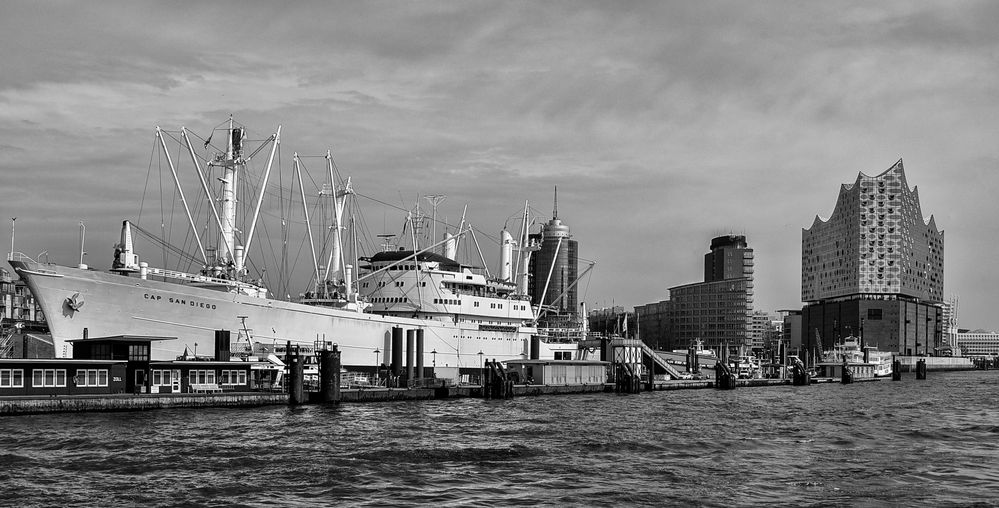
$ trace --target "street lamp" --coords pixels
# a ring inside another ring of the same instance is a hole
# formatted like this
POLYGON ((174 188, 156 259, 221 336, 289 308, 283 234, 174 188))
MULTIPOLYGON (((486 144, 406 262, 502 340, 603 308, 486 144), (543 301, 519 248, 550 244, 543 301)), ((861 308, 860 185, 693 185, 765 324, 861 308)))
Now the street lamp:
POLYGON ((431 351, 432 356, 433 354, 432 360, 432 364, 435 370, 436 364, 436 356, 437 352, 435 348, 434 350, 431 351))
POLYGON ((477 353, 480 359, 480 375, 479 379, 480 385, 483 385, 483 356, 484 354, 481 350, 477 353))
POLYGON ((379 366, 379 362, 380 356, 379 357, 380 351, 378 348, 375 348, 374 351, 373 351, 376 356, 376 370, 377 370, 379 366))

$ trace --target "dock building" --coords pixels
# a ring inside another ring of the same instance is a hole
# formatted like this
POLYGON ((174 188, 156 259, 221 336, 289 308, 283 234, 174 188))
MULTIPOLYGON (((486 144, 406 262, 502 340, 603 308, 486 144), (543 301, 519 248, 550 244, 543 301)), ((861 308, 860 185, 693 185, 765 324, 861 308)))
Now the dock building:
POLYGON ((994 357, 999 356, 999 332, 980 330, 982 329, 972 331, 961 329, 956 334, 956 339, 957 347, 961 355, 972 357, 994 357))
POLYGON ((802 322, 802 340, 805 350, 813 354, 830 348, 842 338, 851 335, 862 335, 867 345, 907 355, 933 354, 941 345, 944 274, 944 232, 938 229, 933 216, 923 219, 917 188, 910 189, 905 177, 902 159, 879 175, 869 176, 861 172, 853 184, 842 184, 832 216, 827 219, 816 216, 811 226, 802 230, 801 272, 802 322))

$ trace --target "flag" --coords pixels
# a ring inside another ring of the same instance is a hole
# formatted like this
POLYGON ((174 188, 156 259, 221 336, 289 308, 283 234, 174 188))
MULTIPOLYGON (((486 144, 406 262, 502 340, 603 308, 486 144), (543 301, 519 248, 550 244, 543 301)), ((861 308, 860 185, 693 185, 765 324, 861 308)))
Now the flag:
POLYGON ((212 132, 209 136, 205 141, 204 143, 204 147, 206 150, 211 141, 214 131, 212 131, 212 132))

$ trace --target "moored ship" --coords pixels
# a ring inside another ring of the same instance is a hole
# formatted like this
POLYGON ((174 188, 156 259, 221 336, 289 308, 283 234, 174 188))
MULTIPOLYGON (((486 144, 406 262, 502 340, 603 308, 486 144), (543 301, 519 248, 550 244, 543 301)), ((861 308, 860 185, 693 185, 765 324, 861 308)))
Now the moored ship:
POLYGON ((880 351, 875 347, 862 345, 862 339, 851 336, 843 339, 841 343, 835 345, 832 349, 825 351, 817 365, 824 377, 841 378, 843 374, 843 369, 849 369, 853 376, 857 379, 887 377, 892 375, 892 353, 880 351))
MULTIPOLYGON (((234 344, 265 344, 338 345, 344 367, 370 368, 389 361, 393 332, 419 330, 423 341, 423 365, 469 371, 480 367, 484 358, 499 360, 577 356, 574 341, 547 341, 536 325, 538 308, 533 307, 510 273, 494 279, 457 262, 444 241, 427 248, 384 251, 354 262, 366 261, 365 274, 355 274, 342 246, 343 199, 351 193, 349 181, 328 183, 334 201, 329 261, 324 267, 314 251, 315 276, 313 289, 295 300, 275 298, 261 282, 248 276, 248 255, 263 198, 254 198, 256 205, 249 224, 236 227, 236 185, 249 158, 272 142, 271 162, 280 139, 280 128, 249 156, 244 152, 245 131, 229 120, 224 148, 210 157, 200 157, 183 129, 181 145, 187 148, 206 195, 210 195, 208 182, 216 180, 222 183, 214 198, 205 200, 205 222, 217 227, 216 247, 206 249, 200 235, 195 234, 201 268, 195 272, 152 267, 137 256, 133 243, 133 223, 124 220, 111 271, 101 272, 84 266, 68 267, 36 261, 12 251, 8 262, 29 287, 46 316, 56 348, 56 357, 72 357, 72 339, 129 335, 168 337, 153 344, 152 359, 171 359, 197 349, 198 341, 206 351, 214 330, 232 330, 238 334, 234 344), (216 168, 222 173, 213 180, 207 168, 216 168), (442 244, 444 253, 433 251, 442 244)), ((179 190, 181 185, 160 129, 156 132, 179 190)), ((191 230, 196 230, 196 220, 185 200, 184 205, 191 230)), ((265 188, 271 165, 269 161, 260 187, 265 188)))

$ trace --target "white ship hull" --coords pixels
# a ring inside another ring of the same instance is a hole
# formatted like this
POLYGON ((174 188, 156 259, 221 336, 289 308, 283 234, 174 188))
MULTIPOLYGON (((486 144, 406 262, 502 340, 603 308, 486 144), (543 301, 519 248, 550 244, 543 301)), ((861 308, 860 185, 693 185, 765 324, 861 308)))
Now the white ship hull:
MULTIPOLYGON (((342 353, 342 364, 346 367, 372 368, 379 363, 391 363, 384 355, 391 347, 392 327, 424 330, 424 366, 478 368, 483 359, 507 360, 528 358, 536 328, 528 326, 506 327, 500 331, 462 320, 413 319, 301 304, 130 276, 37 263, 26 260, 13 260, 9 263, 28 285, 46 316, 55 345, 57 357, 72 357, 72 344, 68 341, 83 338, 84 330, 90 338, 126 335, 167 337, 169 340, 153 341, 151 355, 153 360, 171 360, 186 352, 201 351, 203 355, 214 349, 214 330, 231 330, 235 338, 245 325, 256 343, 283 345, 288 342, 311 347, 318 341, 336 344, 342 353)), ((553 358, 555 351, 575 351, 576 344, 540 342, 540 358, 553 358)))

